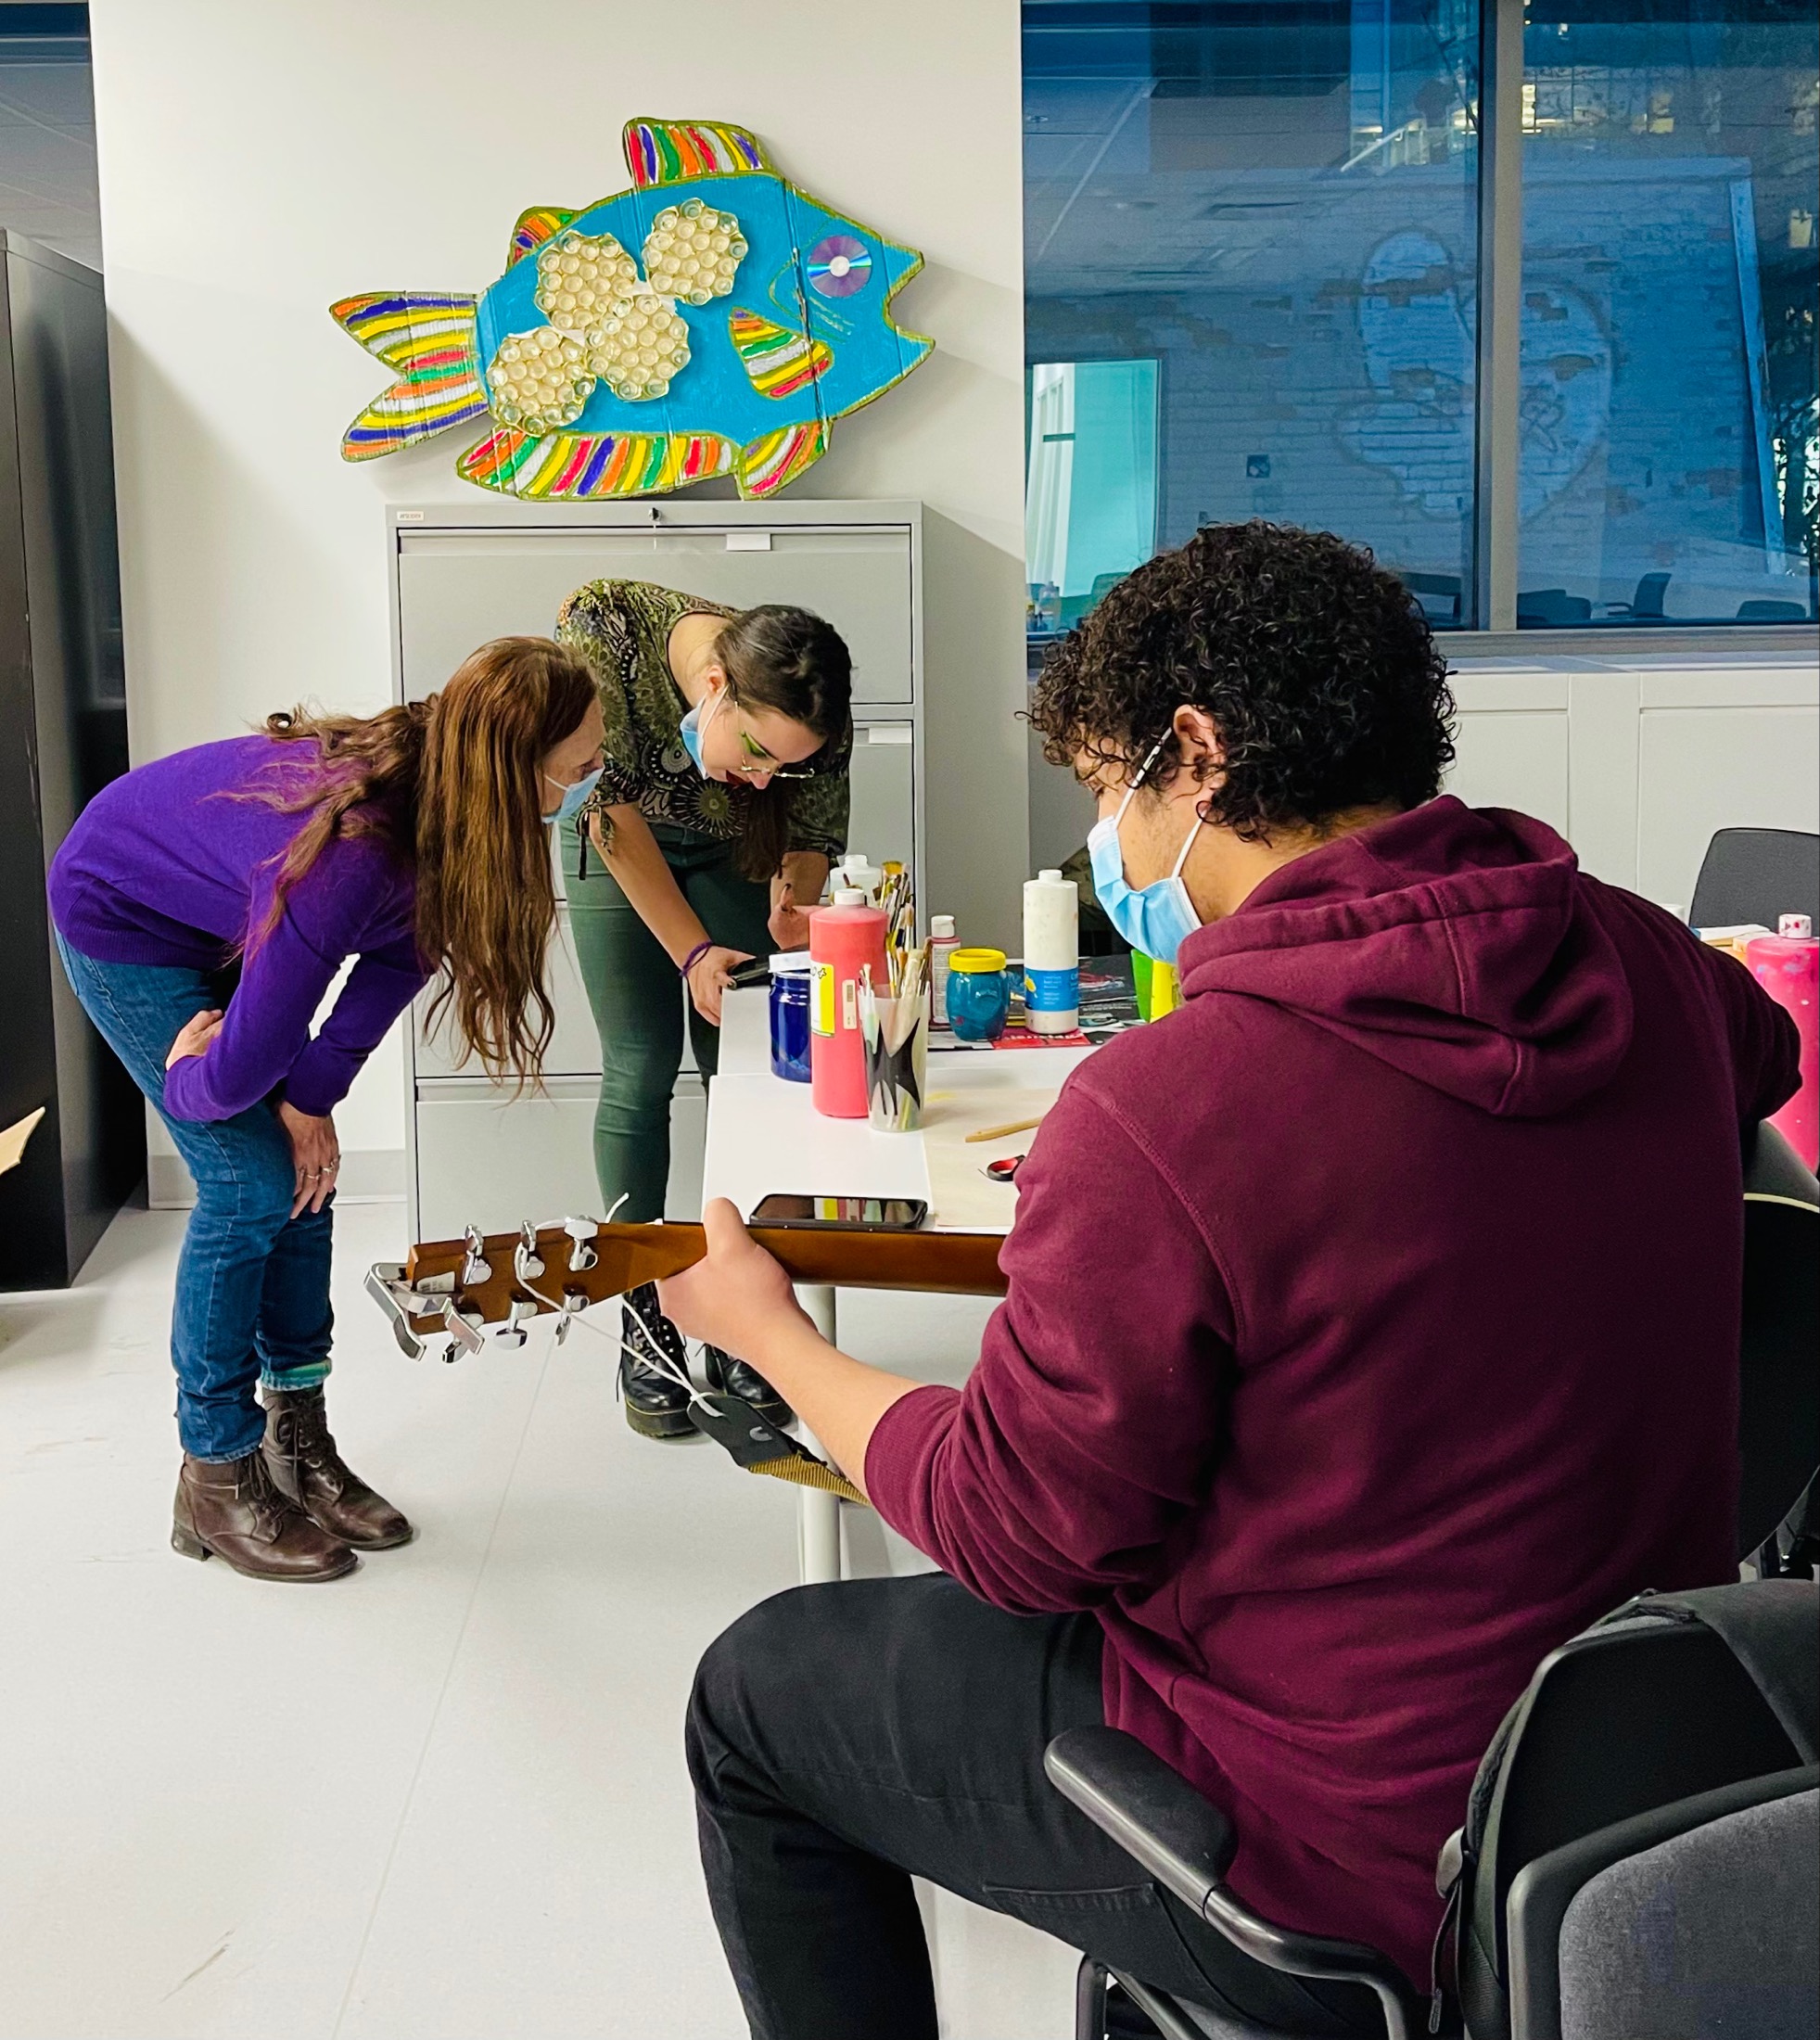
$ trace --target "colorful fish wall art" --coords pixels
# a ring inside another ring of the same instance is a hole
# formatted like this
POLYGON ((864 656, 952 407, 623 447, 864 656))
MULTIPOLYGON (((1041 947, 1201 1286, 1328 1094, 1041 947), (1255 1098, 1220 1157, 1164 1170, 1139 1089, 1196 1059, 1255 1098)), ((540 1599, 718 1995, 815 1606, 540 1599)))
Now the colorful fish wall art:
POLYGON ((921 254, 832 210, 781 177, 754 134, 724 122, 640 120, 623 131, 632 188, 576 211, 538 206, 517 220, 503 274, 482 293, 383 291, 350 297, 330 307, 337 322, 399 377, 350 425, 341 445, 347 461, 374 459, 444 431, 484 422, 490 429, 459 457, 458 474, 476 484, 533 500, 626 497, 666 492, 730 473, 744 498, 769 498, 805 473, 828 448, 834 422, 876 399, 912 373, 935 344, 893 322, 891 300, 922 267, 921 254))

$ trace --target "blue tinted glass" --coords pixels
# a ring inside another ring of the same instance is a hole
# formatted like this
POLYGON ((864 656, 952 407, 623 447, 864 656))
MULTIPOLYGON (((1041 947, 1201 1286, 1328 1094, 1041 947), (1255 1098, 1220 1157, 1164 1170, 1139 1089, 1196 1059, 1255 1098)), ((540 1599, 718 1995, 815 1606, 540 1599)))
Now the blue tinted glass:
POLYGON ((4 224, 98 270, 102 264, 87 7, 80 5, 0 5, 0 193, 4 193, 4 224))
POLYGON ((1524 239, 1519 622, 1526 626, 1801 621, 1812 614, 1815 516, 1816 72, 1820 38, 1812 0, 1532 0, 1525 39, 1524 239))
POLYGON ((1215 0, 1136 6, 1113 0, 1029 0, 1024 8, 1026 350, 1031 370, 1027 522, 1033 631, 1066 627, 1136 559, 1183 542, 1200 524, 1259 517, 1340 531, 1405 574, 1437 623, 1472 619, 1478 0, 1215 0))

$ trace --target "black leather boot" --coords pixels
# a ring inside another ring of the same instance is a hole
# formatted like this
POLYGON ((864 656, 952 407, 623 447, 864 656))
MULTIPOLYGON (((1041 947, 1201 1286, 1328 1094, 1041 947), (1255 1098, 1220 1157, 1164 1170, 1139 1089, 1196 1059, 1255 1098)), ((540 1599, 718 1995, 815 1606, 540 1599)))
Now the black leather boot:
POLYGON ((712 1391, 729 1393, 743 1399, 769 1422, 781 1427, 794 1422, 794 1412, 781 1396, 748 1363, 730 1356, 712 1345, 705 1345, 702 1352, 706 1384, 712 1391))
POLYGON ((686 1346, 680 1332, 661 1312, 655 1283, 646 1283, 629 1293, 624 1299, 620 1388, 628 1424, 640 1435, 660 1439, 696 1436, 688 1414, 690 1394, 678 1377, 687 1378, 686 1346), (652 1357, 655 1351, 671 1365, 664 1366, 652 1357))

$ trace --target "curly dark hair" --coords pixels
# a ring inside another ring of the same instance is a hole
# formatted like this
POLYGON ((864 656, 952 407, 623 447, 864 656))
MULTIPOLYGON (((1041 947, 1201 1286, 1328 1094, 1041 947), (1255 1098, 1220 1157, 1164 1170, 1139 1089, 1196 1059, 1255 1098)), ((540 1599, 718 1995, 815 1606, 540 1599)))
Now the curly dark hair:
MULTIPOLYGON (((1454 753, 1445 660, 1406 586, 1366 550, 1327 533, 1256 521, 1203 528, 1183 546, 1155 556, 1114 586, 1047 659, 1029 712, 1050 762, 1067 766, 1083 757, 1136 772, 1184 703, 1203 709, 1217 726, 1225 757, 1202 813, 1248 841, 1285 829, 1316 828, 1348 810, 1391 802, 1405 810, 1434 797, 1454 753)), ((1152 777, 1165 777, 1181 763, 1177 741, 1169 734, 1152 777)))

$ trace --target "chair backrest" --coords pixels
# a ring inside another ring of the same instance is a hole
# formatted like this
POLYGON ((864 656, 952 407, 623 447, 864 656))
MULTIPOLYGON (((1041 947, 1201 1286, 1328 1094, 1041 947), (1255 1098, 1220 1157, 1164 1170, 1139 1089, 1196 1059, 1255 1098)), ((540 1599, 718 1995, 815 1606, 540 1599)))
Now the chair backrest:
POLYGON ((1566 1907, 1559 1942, 1559 2020, 1552 2034, 1538 2027, 1520 2040, 1670 2040, 1684 2034, 1735 2033, 1758 2040, 1813 2040, 1820 1995, 1820 1944, 1813 1926, 1820 1912, 1820 1789, 1777 1794, 1708 1821, 1610 1864, 1584 1884, 1566 1907))
POLYGON ((1804 623, 1809 620, 1807 611, 1801 604, 1777 599, 1755 598, 1742 602, 1737 611, 1737 621, 1804 623))
POLYGON ((1790 830, 1738 828, 1719 831, 1712 838, 1695 886, 1689 918, 1693 926, 1723 926, 1755 922, 1774 929, 1781 913, 1808 913, 1820 927, 1820 835, 1790 830))
MULTIPOLYGON (((1507 1903, 1518 1873, 1536 1859, 1595 1832, 1678 1801, 1799 1766, 1811 1758, 1797 1749, 1751 1675, 1723 1638, 1702 1623, 1636 1616, 1588 1629, 1546 1657, 1488 1752, 1474 1788, 1467 1831, 1475 1859, 1459 1924, 1458 1988, 1473 2040, 1508 2040, 1507 1903)), ((1776 1624, 1805 1650, 1820 1590, 1780 1580, 1723 1590, 1763 1596, 1776 1624)))
POLYGON ((1820 1185, 1774 1127, 1760 1127, 1745 1167, 1745 1238, 1740 1366, 1738 1555, 1748 1561, 1775 1535, 1820 1469, 1820 1185))
POLYGON ((1657 571, 1641 576, 1634 593, 1631 607, 1633 618, 1664 618, 1665 591, 1672 578, 1671 572, 1657 571))
POLYGON ((1570 595, 1563 588, 1521 592, 1517 604, 1518 623, 1533 623, 1549 626, 1560 626, 1591 619, 1591 598, 1570 595))

